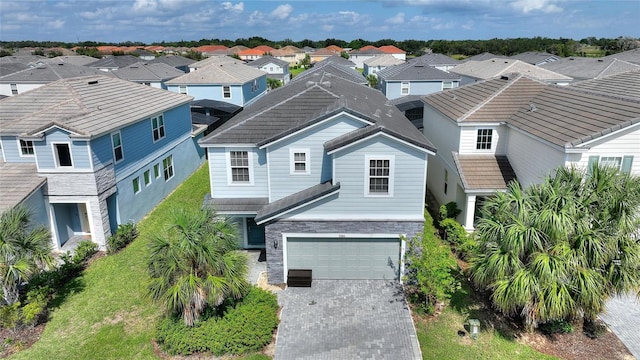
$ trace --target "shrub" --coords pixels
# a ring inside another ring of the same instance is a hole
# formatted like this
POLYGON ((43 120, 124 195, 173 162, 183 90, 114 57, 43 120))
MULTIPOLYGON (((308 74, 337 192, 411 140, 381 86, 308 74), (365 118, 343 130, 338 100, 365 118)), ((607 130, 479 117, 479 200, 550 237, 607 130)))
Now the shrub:
POLYGON ((86 261, 98 251, 98 245, 91 241, 83 241, 78 244, 73 257, 73 261, 77 263, 83 263, 86 261))
POLYGON ((0 326, 4 328, 8 328, 12 329, 16 327, 19 323, 20 319, 20 302, 16 302, 10 305, 0 306, 0 326))
POLYGON ((572 333, 574 330, 572 324, 566 320, 562 319, 560 320, 556 320, 547 322, 539 325, 539 329, 543 334, 548 335, 559 334, 572 333))
POLYGON ((171 316, 162 320, 156 330, 155 338, 165 351, 173 355, 177 354, 186 355, 194 353, 207 351, 216 355, 231 354, 241 354, 259 350, 271 341, 274 330, 278 323, 277 312, 278 308, 276 295, 253 286, 246 296, 234 306, 229 306, 222 317, 213 316, 205 320, 195 323, 193 327, 186 326, 180 317, 171 316))
POLYGON ((108 238, 107 243, 107 250, 109 254, 115 253, 121 249, 125 247, 134 240, 138 235, 138 231, 136 225, 132 223, 126 223, 118 226, 116 233, 108 238))
POLYGON ((439 223, 443 233, 444 239, 451 247, 456 254, 461 258, 466 260, 472 256, 476 246, 476 243, 472 236, 468 234, 462 225, 452 218, 446 218, 439 223))
POLYGON ((592 339, 598 338, 604 335, 607 331, 606 325, 599 320, 590 320, 585 318, 583 324, 583 331, 586 336, 592 339))
POLYGON ((443 220, 449 218, 455 219, 461 212, 461 209, 459 209, 456 202, 452 201, 450 203, 444 204, 440 206, 439 211, 440 219, 443 220))
POLYGON ((22 315, 22 321, 25 325, 34 326, 40 323, 45 316, 47 312, 47 307, 49 300, 49 295, 46 290, 44 291, 30 291, 27 295, 27 304, 21 309, 22 315))

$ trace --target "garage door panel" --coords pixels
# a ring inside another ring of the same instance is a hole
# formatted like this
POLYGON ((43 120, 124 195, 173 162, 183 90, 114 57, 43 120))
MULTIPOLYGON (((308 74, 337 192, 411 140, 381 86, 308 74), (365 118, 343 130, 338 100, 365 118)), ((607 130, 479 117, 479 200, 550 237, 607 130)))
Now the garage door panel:
POLYGON ((300 268, 313 270, 313 279, 397 279, 399 270, 400 246, 400 239, 386 238, 382 239, 358 238, 290 238, 287 241, 287 265, 289 269, 300 268))

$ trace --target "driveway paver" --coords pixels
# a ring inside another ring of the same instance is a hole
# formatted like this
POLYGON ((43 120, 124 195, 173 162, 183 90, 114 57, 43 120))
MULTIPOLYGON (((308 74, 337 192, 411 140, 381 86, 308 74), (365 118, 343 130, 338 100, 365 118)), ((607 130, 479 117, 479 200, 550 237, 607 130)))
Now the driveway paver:
POLYGON ((640 359, 640 302, 636 299, 635 295, 629 294, 610 298, 607 302, 605 312, 599 316, 624 344, 637 359, 640 359))
POLYGON ((278 298, 282 307, 281 320, 278 330, 275 356, 275 360, 336 359, 354 360, 361 359, 377 359, 414 360, 422 358, 415 330, 405 298, 399 283, 385 280, 314 280, 311 288, 290 287, 279 293, 278 298))

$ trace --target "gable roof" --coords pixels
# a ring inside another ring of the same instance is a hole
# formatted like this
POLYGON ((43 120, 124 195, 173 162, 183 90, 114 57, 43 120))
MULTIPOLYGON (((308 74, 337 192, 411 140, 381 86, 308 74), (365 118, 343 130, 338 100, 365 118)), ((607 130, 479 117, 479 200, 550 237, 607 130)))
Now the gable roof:
POLYGON ((462 79, 459 75, 446 72, 431 66, 426 65, 419 61, 415 61, 398 65, 387 67, 377 73, 378 78, 387 81, 426 81, 449 80, 458 80, 462 79))
POLYGON ((457 65, 449 71, 462 75, 477 79, 487 79, 510 73, 519 73, 543 81, 572 81, 571 77, 556 73, 546 69, 526 63, 520 60, 493 58, 493 59, 482 61, 470 61, 457 65))
POLYGON ((341 187, 339 182, 334 185, 329 181, 327 182, 318 184, 265 205, 258 210, 255 219, 258 224, 265 222, 284 213, 295 209, 299 207, 307 205, 311 202, 318 200, 338 191, 341 187))
POLYGON ((586 91, 606 95, 619 97, 629 99, 635 99, 640 100, 640 69, 633 71, 627 72, 614 75, 597 79, 583 81, 569 85, 572 87, 586 91))
POLYGON ((355 50, 349 52, 350 55, 380 55, 387 54, 381 50, 374 47, 370 47, 370 48, 355 50))
POLYGON ((365 127, 370 131, 384 132, 427 150, 436 151, 433 146, 404 116, 397 108, 389 103, 381 92, 340 78, 328 73, 322 73, 306 82, 293 82, 286 86, 273 90, 258 100, 249 108, 245 110, 200 141, 201 145, 242 144, 251 144, 261 146, 282 138, 339 113, 346 112, 373 124, 365 127))
POLYGON ((19 204, 28 197, 45 184, 47 178, 38 176, 37 171, 36 164, 20 163, 10 163, 0 162, 0 183, 2 187, 2 196, 0 196, 0 214, 9 209, 19 204))
POLYGON ((390 66, 403 64, 405 61, 397 58, 390 54, 384 54, 362 61, 368 66, 390 66))
POLYGON ((315 81, 316 78, 327 73, 331 74, 334 76, 359 84, 364 85, 368 84, 367 80, 363 75, 363 74, 353 68, 344 66, 329 61, 327 62, 320 62, 313 67, 299 74, 292 79, 291 82, 299 82, 311 79, 311 81, 315 81))
POLYGON ((0 83, 47 83, 58 80, 90 75, 98 75, 113 76, 112 74, 89 67, 75 65, 67 63, 46 63, 35 67, 31 67, 0 77, 0 83))
POLYGON ((149 64, 163 63, 169 65, 173 67, 179 67, 186 66, 192 64, 196 62, 195 60, 184 57, 177 55, 164 55, 166 56, 161 56, 147 62, 149 64))
POLYGON ((29 66, 25 64, 19 63, 12 63, 9 62, 5 63, 0 63, 0 77, 3 76, 10 74, 29 68, 29 66))
POLYGON ((513 59, 520 60, 533 65, 537 65, 541 63, 548 62, 552 62, 562 59, 555 55, 549 53, 543 52, 536 52, 530 51, 514 55, 509 58, 513 59))
POLYGON ((508 58, 508 57, 500 55, 496 55, 489 52, 483 52, 485 53, 478 54, 461 60, 462 62, 473 61, 482 61, 491 59, 496 58, 508 58))
POLYGON ((212 56, 207 58, 190 64, 190 68, 201 68, 213 64, 224 64, 241 62, 243 61, 224 55, 220 55, 218 56, 212 56))
POLYGON ((614 58, 636 64, 640 64, 640 48, 636 48, 634 49, 606 56, 605 58, 614 58))
POLYGON ((36 136, 49 127, 58 126, 76 134, 76 136, 94 138, 144 119, 161 112, 190 102, 192 97, 115 78, 99 75, 59 80, 30 91, 4 99, 0 108, 0 134, 16 136, 36 136))
POLYGON ((282 47, 280 50, 292 51, 296 53, 304 53, 304 50, 296 47, 292 45, 289 45, 282 47))
POLYGON ((314 66, 317 66, 326 63, 331 63, 347 67, 355 67, 355 63, 339 55, 332 55, 316 63, 314 66))
POLYGON ((390 54, 406 54, 406 52, 405 51, 400 49, 393 45, 386 45, 378 47, 378 49, 385 53, 390 54))
POLYGON ((456 65, 462 63, 462 61, 457 60, 442 54, 436 53, 429 54, 425 54, 419 57, 414 58, 407 61, 412 62, 421 63, 425 65, 435 66, 442 65, 456 65))
POLYGON ((84 66, 97 60, 96 58, 84 55, 74 55, 72 56, 58 56, 47 60, 47 62, 56 63, 67 63, 75 65, 84 66))
POLYGON ((490 191, 499 190, 506 190, 509 182, 516 180, 516 175, 508 160, 507 156, 492 155, 486 154, 467 154, 463 155, 453 152, 453 158, 465 190, 486 190, 490 191))
POLYGON ((140 61, 140 59, 134 56, 130 55, 123 55, 121 56, 108 56, 88 64, 86 66, 94 68, 104 68, 115 69, 128 66, 135 63, 140 61))
POLYGON ((252 61, 246 64, 249 66, 257 68, 270 63, 283 67, 288 67, 289 63, 283 60, 281 60, 269 55, 267 55, 252 61))
POLYGON ((207 65, 196 70, 170 80, 165 83, 169 84, 176 85, 201 84, 212 84, 237 85, 246 83, 266 75, 265 73, 255 68, 246 65, 240 61, 230 63, 224 63, 207 65))
POLYGON ((270 52, 276 49, 267 45, 260 45, 253 48, 255 50, 261 51, 264 53, 270 52))
POLYGON ((112 71, 113 75, 119 78, 132 81, 163 81, 175 78, 184 74, 184 72, 164 63, 152 63, 154 64, 140 62, 112 71))
POLYGON ((629 71, 640 69, 640 65, 628 62, 611 57, 599 58, 569 57, 560 60, 541 65, 544 68, 573 78, 577 80, 595 79, 629 71))

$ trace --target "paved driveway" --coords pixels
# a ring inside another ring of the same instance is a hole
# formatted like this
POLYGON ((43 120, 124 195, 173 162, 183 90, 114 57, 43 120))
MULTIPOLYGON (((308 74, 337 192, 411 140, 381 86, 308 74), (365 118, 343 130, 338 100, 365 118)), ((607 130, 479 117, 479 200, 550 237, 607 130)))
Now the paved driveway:
POLYGON ((413 323, 403 294, 397 282, 378 280, 314 280, 311 288, 290 287, 279 293, 279 301, 282 307, 281 320, 278 330, 275 356, 276 360, 297 359, 343 359, 347 360, 370 359, 414 360, 422 358, 413 323))
POLYGON ((625 345, 636 358, 640 360, 640 302, 636 299, 635 295, 629 294, 627 295, 613 297, 607 301, 605 312, 599 316, 625 345))

